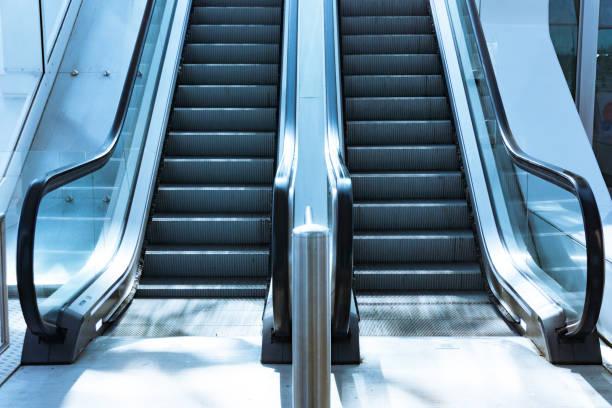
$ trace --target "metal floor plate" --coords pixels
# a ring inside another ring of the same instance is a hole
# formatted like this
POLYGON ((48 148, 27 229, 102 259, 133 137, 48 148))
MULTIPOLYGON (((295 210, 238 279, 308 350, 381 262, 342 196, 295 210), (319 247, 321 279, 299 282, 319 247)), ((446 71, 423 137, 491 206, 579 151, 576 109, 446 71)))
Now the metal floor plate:
POLYGON ((407 294, 383 295, 372 293, 363 293, 356 295, 360 314, 360 335, 365 336, 447 336, 458 337, 481 336, 512 336, 516 334, 500 315, 484 293, 432 294, 407 294))
POLYGON ((21 356, 24 337, 26 329, 26 325, 23 317, 18 299, 9 299, 8 303, 9 317, 9 347, 0 356, 0 384, 2 384, 19 366, 21 362, 21 356))
POLYGON ((260 336, 262 328, 261 322, 264 304, 264 300, 257 298, 238 298, 216 299, 211 298, 189 299, 154 299, 136 298, 130 305, 124 313, 104 334, 108 336, 170 337, 175 336, 260 336))

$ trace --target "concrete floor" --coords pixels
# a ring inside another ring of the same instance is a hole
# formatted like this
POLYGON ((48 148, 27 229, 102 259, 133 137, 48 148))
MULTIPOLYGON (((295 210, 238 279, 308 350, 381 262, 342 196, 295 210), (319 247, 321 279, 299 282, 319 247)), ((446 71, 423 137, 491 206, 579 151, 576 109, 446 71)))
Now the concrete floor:
MULTIPOLYGON (((184 337, 152 338, 104 337, 96 339, 74 365, 21 367, 0 389, 0 407, 7 407, 176 407, 215 406, 291 407, 291 366, 264 366, 259 363, 260 337, 231 338, 199 337, 184 337)), ((343 407, 564 407, 579 408, 612 406, 612 376, 601 366, 553 366, 540 356, 530 341, 521 337, 471 338, 362 337, 361 341, 363 364, 356 366, 338 366, 331 369, 343 407)))

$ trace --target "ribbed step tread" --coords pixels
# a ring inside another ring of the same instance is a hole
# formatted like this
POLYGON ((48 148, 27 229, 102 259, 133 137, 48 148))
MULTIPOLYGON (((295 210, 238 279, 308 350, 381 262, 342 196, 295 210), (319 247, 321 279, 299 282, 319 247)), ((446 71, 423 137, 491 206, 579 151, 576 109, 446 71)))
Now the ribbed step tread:
POLYGON ((350 121, 379 120, 441 120, 450 119, 450 112, 447 97, 363 97, 355 98, 347 97, 345 100, 345 111, 346 119, 350 121))
POLYGON ((455 143, 455 138, 453 126, 451 120, 421 121, 388 121, 375 120, 371 121, 348 121, 346 124, 346 133, 347 145, 396 145, 427 144, 446 144, 455 143))
POLYGON ((392 15, 396 16, 403 15, 429 15, 429 2, 425 0, 400 1, 384 0, 340 0, 339 11, 342 16, 379 16, 392 15))
POLYGON ((342 48, 344 55, 359 54, 434 54, 439 52, 435 35, 431 34, 395 34, 373 35, 370 34, 366 35, 342 35, 342 48))
POLYGON ((246 213, 270 213, 272 204, 272 186, 212 186, 194 185, 160 185, 157 192, 156 201, 156 211, 163 213, 213 213, 230 212, 239 214, 246 213))
POLYGON ((149 224, 148 236, 149 242, 156 244, 243 244, 250 245, 265 244, 270 241, 271 223, 269 215, 231 214, 204 214, 155 214, 149 224))
POLYGON ((163 162, 163 168, 161 172, 161 182, 167 184, 271 184, 274 176, 273 159, 255 158, 224 158, 164 157, 163 162))
POLYGON ((430 16, 358 16, 356 17, 341 17, 341 30, 343 35, 373 35, 396 34, 434 34, 433 22, 430 16))
POLYGON ((238 156, 263 157, 272 157, 274 153, 275 133, 271 132, 169 132, 166 140, 165 153, 170 156, 174 155, 179 156, 227 156, 234 157, 238 156))
POLYGON ((253 84, 277 84, 279 80, 279 68, 278 64, 182 64, 177 80, 181 84, 195 84, 199 85, 212 84, 230 85, 235 84, 242 84, 246 85, 253 84))
POLYGON ((346 75, 410 75, 414 74, 421 75, 438 75, 442 74, 442 66, 439 54, 371 54, 367 55, 343 55, 343 70, 346 75))
POLYGON ((373 146, 347 147, 347 160, 348 166, 351 171, 410 171, 459 170, 459 162, 457 154, 457 149, 455 145, 423 145, 419 146, 373 146))
POLYGON ((282 4, 282 0, 193 0, 192 6, 226 7, 228 6, 232 7, 280 7, 282 4))
POLYGON ((460 171, 449 171, 448 172, 376 173, 352 173, 353 194, 356 200, 395 200, 418 199, 453 199, 464 198, 465 194, 460 171))
POLYGON ((483 290, 484 282, 480 268, 477 263, 437 263, 435 264, 385 264, 359 265, 355 266, 355 289, 359 291, 364 290, 395 290, 418 291, 422 290, 435 291, 441 290, 448 291, 466 291, 483 290))
POLYGON ((280 7, 206 7, 195 6, 192 10, 191 19, 191 24, 239 24, 243 25, 256 24, 268 24, 279 25, 281 22, 281 11, 280 7))
POLYGON ((147 277, 204 278, 266 278, 269 274, 268 268, 269 262, 269 246, 235 246, 161 245, 149 245, 146 249, 144 256, 144 264, 147 277))
POLYGON ((174 99, 174 107, 198 107, 200 108, 211 107, 242 108, 240 107, 257 108, 263 108, 276 107, 278 91, 277 86, 273 85, 179 85, 176 89, 174 99))
POLYGON ((173 278, 150 278, 142 277, 136 293, 136 297, 162 298, 187 298, 210 297, 218 298, 229 297, 265 297, 267 288, 267 279, 195 279, 173 278))
POLYGON ((377 232, 359 233, 354 236, 354 258, 356 264, 385 262, 386 263, 471 262, 476 260, 475 240, 472 230, 445 230, 443 231, 427 231, 377 232))
POLYGON ((212 25, 191 25, 189 28, 189 34, 187 44, 208 43, 249 43, 278 44, 280 37, 280 25, 212 25))
POLYGON ((354 228, 356 233, 361 233, 365 231, 421 230, 450 229, 467 229, 471 227, 469 210, 465 200, 427 200, 417 201, 408 201, 387 202, 383 201, 367 202, 358 202, 354 204, 354 228))
POLYGON ((446 91, 443 77, 440 75, 344 75, 344 93, 345 97, 421 97, 446 96, 446 91))
POLYGON ((184 131, 275 131, 277 123, 277 108, 174 108, 172 112, 170 124, 171 130, 184 131))
POLYGON ((225 63, 240 64, 277 64, 279 60, 279 44, 186 44, 183 49, 182 57, 184 62, 188 64, 205 64, 216 63, 221 64, 225 63))

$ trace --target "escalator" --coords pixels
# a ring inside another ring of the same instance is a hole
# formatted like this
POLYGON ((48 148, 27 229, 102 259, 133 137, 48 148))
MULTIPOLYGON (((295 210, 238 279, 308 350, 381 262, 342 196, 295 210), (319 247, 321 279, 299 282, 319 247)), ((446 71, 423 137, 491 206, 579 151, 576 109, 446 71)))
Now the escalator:
POLYGON ((342 60, 347 164, 352 176, 354 200, 354 262, 355 286, 361 318, 360 331, 362 335, 512 335, 512 331, 496 313, 485 292, 471 215, 442 65, 428 1, 399 2, 395 1, 365 2, 342 0, 340 4, 342 60))

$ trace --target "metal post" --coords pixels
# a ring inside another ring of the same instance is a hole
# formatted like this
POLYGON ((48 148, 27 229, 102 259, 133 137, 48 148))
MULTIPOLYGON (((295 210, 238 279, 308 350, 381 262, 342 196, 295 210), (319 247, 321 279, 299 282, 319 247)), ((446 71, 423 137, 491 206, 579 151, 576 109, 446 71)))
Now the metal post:
POLYGON ((328 229, 324 226, 312 224, 309 206, 306 210, 306 224, 294 229, 292 259, 293 268, 292 291, 292 320, 293 404, 294 408, 316 407, 321 408, 330 407, 331 336, 330 294, 328 260, 328 229))

